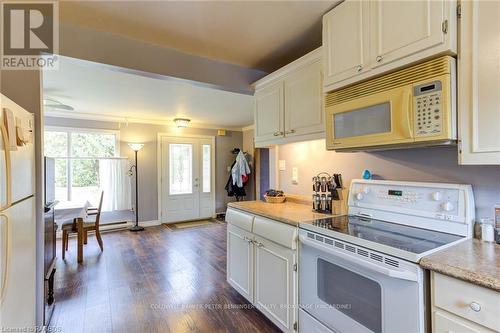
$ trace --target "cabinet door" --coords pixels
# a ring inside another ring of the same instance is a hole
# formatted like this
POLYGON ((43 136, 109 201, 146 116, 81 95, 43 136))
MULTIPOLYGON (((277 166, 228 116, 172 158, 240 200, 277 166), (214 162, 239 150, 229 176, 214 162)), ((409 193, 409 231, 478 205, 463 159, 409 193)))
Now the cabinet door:
POLYGON ((325 78, 325 86, 344 80, 368 71, 369 43, 368 21, 369 2, 365 1, 348 0, 342 3, 323 16, 323 51, 325 78))
POLYGON ((434 310, 432 319, 433 333, 455 333, 453 332, 462 333, 485 333, 494 332, 490 330, 455 316, 438 310, 434 310))
POLYGON ((293 326, 296 320, 297 311, 296 274, 294 270, 294 265, 296 261, 296 256, 294 251, 281 246, 257 236, 256 235, 255 256, 255 300, 254 304, 272 321, 284 332, 294 332, 293 326))
POLYGON ((324 112, 322 106, 322 65, 319 58, 317 61, 302 68, 285 79, 285 136, 294 136, 324 132, 324 112))
POLYGON ((459 159, 461 164, 500 164, 500 95, 497 90, 500 85, 500 57, 498 36, 500 29, 500 1, 462 1, 460 56, 458 60, 459 126, 459 137, 461 144, 459 151, 459 159))
POLYGON ((284 133, 283 128, 284 115, 283 86, 283 82, 282 81, 258 90, 255 95, 256 97, 255 122, 256 128, 255 141, 265 141, 274 139, 278 137, 283 137, 284 133))
POLYGON ((444 43, 445 41, 445 34, 443 31, 443 26, 446 0, 395 1, 378 0, 370 1, 371 36, 371 47, 372 53, 370 56, 373 62, 373 67, 383 65, 418 53, 422 51, 444 43))
POLYGON ((253 268, 254 262, 254 247, 252 242, 253 236, 252 234, 228 223, 227 232, 227 282, 233 287, 243 296, 248 300, 253 303, 253 276, 254 272, 253 268))

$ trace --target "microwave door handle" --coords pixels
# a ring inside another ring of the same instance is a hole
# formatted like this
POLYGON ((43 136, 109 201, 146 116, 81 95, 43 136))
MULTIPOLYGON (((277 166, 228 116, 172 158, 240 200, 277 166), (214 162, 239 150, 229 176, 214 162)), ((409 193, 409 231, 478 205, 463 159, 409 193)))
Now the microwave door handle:
POLYGON ((406 271, 400 271, 387 268, 368 262, 353 255, 351 255, 339 251, 334 248, 330 248, 316 243, 309 240, 304 236, 300 234, 299 238, 300 242, 308 246, 310 246, 318 250, 341 259, 348 257, 350 261, 361 267, 374 271, 393 278, 406 280, 411 281, 418 282, 418 276, 412 272, 406 271))
POLYGON ((412 92, 411 88, 410 88, 405 95, 406 95, 406 100, 402 103, 406 103, 407 107, 406 110, 412 111, 407 113, 406 119, 407 123, 408 135, 411 138, 415 137, 414 136, 414 130, 413 121, 414 123, 413 116, 413 107, 412 92))

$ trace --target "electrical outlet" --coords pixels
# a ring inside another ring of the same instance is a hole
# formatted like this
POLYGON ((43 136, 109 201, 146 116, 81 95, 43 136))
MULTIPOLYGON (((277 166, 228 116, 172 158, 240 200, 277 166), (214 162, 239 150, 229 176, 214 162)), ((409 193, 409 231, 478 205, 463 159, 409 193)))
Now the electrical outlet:
POLYGON ((280 160, 279 159, 278 164, 279 171, 286 171, 286 161, 284 160, 280 160))
POLYGON ((292 184, 298 185, 298 169, 297 167, 293 167, 292 170, 292 184))

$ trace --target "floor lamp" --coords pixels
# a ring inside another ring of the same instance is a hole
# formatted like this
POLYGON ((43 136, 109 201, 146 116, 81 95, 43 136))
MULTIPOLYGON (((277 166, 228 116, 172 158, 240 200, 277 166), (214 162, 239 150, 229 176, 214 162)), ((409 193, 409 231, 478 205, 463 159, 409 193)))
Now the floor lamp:
POLYGON ((135 169, 135 220, 135 224, 132 228, 128 229, 133 232, 141 231, 144 230, 144 227, 139 226, 138 221, 138 213, 139 215, 138 206, 139 199, 138 196, 138 178, 137 159, 138 151, 143 148, 144 144, 140 143, 129 143, 130 148, 135 151, 135 164, 130 168, 130 172, 132 172, 132 169, 135 169))

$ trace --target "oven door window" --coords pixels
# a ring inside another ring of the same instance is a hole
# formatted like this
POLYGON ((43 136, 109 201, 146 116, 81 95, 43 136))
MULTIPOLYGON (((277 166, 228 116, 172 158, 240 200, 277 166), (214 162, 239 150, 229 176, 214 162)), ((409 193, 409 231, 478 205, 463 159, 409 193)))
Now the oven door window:
POLYGON ((382 293, 381 286, 376 282, 356 273, 322 259, 318 259, 317 266, 317 292, 320 299, 365 327, 376 333, 382 332, 382 293))
POLYGON ((391 126, 391 107, 389 102, 378 104, 355 110, 339 113, 333 115, 334 133, 335 140, 337 139, 375 134, 390 133, 392 129, 391 126))

